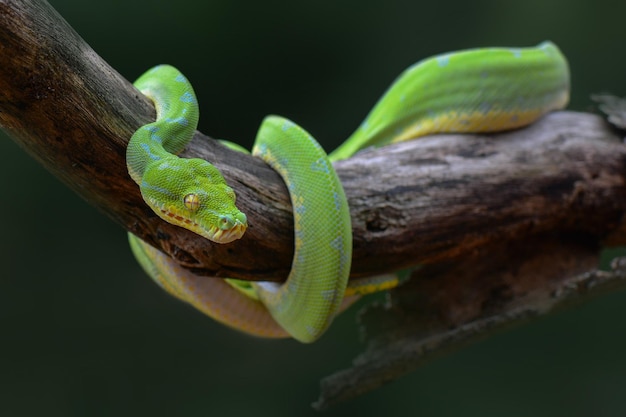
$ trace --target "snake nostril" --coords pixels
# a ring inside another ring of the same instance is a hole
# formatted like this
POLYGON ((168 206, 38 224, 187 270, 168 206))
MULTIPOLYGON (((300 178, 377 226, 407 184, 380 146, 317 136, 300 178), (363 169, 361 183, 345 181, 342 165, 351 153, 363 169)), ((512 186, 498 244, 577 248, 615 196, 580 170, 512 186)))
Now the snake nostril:
POLYGON ((235 218, 236 222, 242 225, 246 225, 247 227, 247 217, 244 213, 240 212, 235 216, 235 218))
POLYGON ((219 218, 219 228, 222 230, 227 230, 232 228, 235 222, 234 222, 233 218, 229 215, 221 215, 219 218))

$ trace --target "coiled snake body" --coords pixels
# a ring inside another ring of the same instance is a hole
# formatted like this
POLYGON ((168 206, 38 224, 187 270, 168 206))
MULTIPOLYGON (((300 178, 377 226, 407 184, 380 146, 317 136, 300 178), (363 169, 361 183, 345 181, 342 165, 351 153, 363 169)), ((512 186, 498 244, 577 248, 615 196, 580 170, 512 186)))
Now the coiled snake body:
MULTIPOLYGON (((167 256, 130 234, 131 249, 146 272, 164 289, 222 323, 251 334, 266 337, 292 337, 302 342, 315 342, 328 327, 333 318, 355 298, 357 293, 388 288, 396 283, 394 279, 385 278, 362 284, 348 284, 352 245, 349 209, 345 194, 332 166, 332 161, 349 157, 364 147, 377 147, 439 132, 489 132, 518 128, 531 123, 548 112, 566 106, 569 96, 569 70, 566 60, 554 44, 546 42, 532 48, 483 48, 444 54, 421 61, 404 71, 386 92, 352 136, 328 156, 311 135, 291 121, 277 116, 267 117, 261 124, 252 153, 266 162, 281 175, 288 187, 293 207, 295 253, 289 278, 283 285, 268 282, 246 283, 199 277, 177 265, 167 256)), ((127 149, 127 162, 130 175, 139 185, 144 201, 164 220, 193 231, 217 243, 228 243, 240 238, 247 228, 247 217, 236 208, 234 193, 217 169, 205 160, 180 158, 176 156, 191 139, 198 122, 198 105, 190 83, 179 71, 163 64, 150 70, 135 81, 135 86, 155 103, 157 118, 155 122, 142 127, 132 137, 127 149)))

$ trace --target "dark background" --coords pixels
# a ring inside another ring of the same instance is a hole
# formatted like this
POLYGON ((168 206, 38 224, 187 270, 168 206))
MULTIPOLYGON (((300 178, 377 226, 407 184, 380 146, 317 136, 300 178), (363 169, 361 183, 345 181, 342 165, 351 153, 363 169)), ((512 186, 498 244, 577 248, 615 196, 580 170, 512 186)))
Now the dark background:
MULTIPOLYGON (((307 347, 292 341, 259 341, 225 329, 159 290, 138 268, 127 249, 125 232, 60 184, 7 138, 0 141, 0 232, 0 280, 4 284, 0 296, 0 416, 206 416, 210 415, 313 416, 308 404, 316 398, 319 378, 347 365, 359 348, 353 310, 343 315, 321 341, 307 347)), ((264 115, 274 113, 289 117, 309 130, 329 150, 349 135, 392 79, 415 60, 437 53, 477 46, 529 46, 549 38, 560 46, 571 62, 573 87, 572 110, 590 109, 589 93, 607 91, 622 95, 626 89, 623 18, 626 13, 626 2, 560 0, 403 2, 399 1, 192 1, 119 0, 94 2, 58 0, 51 3, 99 54, 131 81, 155 63, 170 63, 180 68, 193 82, 201 105, 200 130, 214 137, 227 138, 249 146, 264 115)), ((626 414, 626 293, 617 293, 504 333, 422 367, 418 371, 371 394, 331 410, 324 415, 551 416, 618 416, 626 414)))

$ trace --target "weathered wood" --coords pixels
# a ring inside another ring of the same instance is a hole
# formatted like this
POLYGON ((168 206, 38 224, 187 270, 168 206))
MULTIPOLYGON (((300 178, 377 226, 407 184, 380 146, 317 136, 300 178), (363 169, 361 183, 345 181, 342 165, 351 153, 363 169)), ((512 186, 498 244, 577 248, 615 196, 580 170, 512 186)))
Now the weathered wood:
POLYGON ((516 241, 508 244, 487 246, 466 257, 442 264, 432 265, 420 269, 406 285, 391 292, 387 304, 368 307, 360 319, 366 330, 367 349, 355 358, 351 367, 337 372, 322 380, 320 399, 314 404, 314 408, 323 409, 375 389, 414 370, 424 363, 466 346, 487 336, 605 292, 626 288, 626 261, 616 262, 613 271, 598 271, 598 249, 594 241, 577 234, 546 234, 516 241))
POLYGON ((257 159, 231 151, 198 134, 184 156, 200 155, 214 162, 237 192, 241 208, 248 214, 251 226, 244 239, 235 244, 215 245, 191 233, 163 222, 151 212, 143 202, 136 186, 128 176, 125 161, 125 150, 128 139, 138 127, 154 119, 154 111, 150 102, 94 52, 47 2, 39 0, 0 1, 0 43, 2 47, 0 71, 0 124, 18 144, 63 182, 122 226, 167 251, 182 262, 207 274, 219 274, 242 278, 255 276, 268 278, 273 274, 285 276, 291 260, 290 236, 292 232, 289 200, 284 186, 277 174, 257 159))

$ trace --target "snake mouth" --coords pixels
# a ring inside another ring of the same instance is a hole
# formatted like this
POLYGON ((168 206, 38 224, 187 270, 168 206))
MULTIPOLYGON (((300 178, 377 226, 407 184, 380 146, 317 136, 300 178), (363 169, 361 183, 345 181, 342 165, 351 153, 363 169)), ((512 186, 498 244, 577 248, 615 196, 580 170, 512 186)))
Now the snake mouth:
POLYGON ((179 214, 173 211, 168 210, 160 206, 156 213, 167 222, 187 229, 199 235, 216 243, 225 244, 241 238, 247 229, 247 223, 243 223, 237 220, 231 228, 223 230, 216 226, 212 226, 206 227, 196 222, 190 218, 179 214))
POLYGON ((247 224, 237 222, 232 228, 225 230, 220 229, 216 227, 212 228, 211 229, 210 233, 212 237, 204 236, 217 243, 229 243, 233 241, 241 238, 245 232, 247 228, 247 224))

